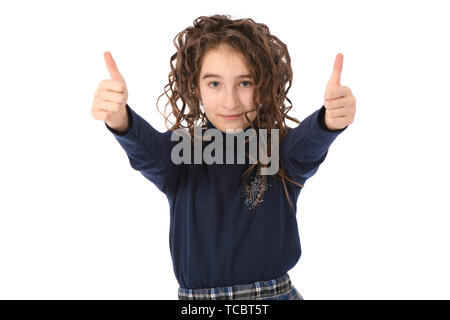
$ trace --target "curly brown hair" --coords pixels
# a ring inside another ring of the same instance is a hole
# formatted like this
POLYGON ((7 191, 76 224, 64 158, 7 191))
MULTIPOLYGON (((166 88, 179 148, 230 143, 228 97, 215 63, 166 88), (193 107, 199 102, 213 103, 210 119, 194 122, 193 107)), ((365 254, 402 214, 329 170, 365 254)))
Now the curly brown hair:
MULTIPOLYGON (((233 20, 229 15, 217 15, 201 16, 193 21, 193 26, 188 27, 176 35, 173 41, 177 51, 170 58, 171 71, 168 77, 169 82, 164 88, 164 92, 159 96, 156 104, 159 113, 163 115, 167 129, 172 131, 181 128, 187 128, 192 140, 194 133, 194 128, 199 119, 202 126, 206 126, 206 116, 200 107, 201 101, 197 94, 200 72, 204 57, 207 52, 223 47, 242 53, 251 72, 255 88, 253 99, 254 106, 258 106, 255 120, 251 121, 245 112, 245 119, 253 129, 258 128, 267 129, 267 149, 270 154, 270 135, 271 129, 278 129, 280 142, 285 138, 288 128, 293 129, 286 125, 286 118, 300 124, 299 119, 286 115, 293 106, 287 94, 292 84, 293 74, 290 57, 287 47, 278 37, 271 35, 268 27, 262 23, 257 23, 251 18, 233 20), (158 101, 165 94, 169 97, 164 109, 164 114, 159 111, 158 101), (168 118, 173 113, 175 120, 171 127, 167 127, 168 118), (166 109, 170 102, 171 112, 165 117, 166 109), (176 103, 179 99, 183 102, 180 108, 176 103), (284 104, 285 99, 289 102, 290 106, 284 104), (188 125, 182 126, 183 120, 188 125), (172 64, 176 59, 176 66, 172 64)), ((303 186, 287 176, 281 158, 276 179, 281 179, 288 202, 293 209, 287 190, 285 180, 303 188, 303 186)), ((242 176, 246 191, 249 192, 245 177, 257 166, 257 170, 265 166, 259 160, 245 171, 242 176)), ((262 198, 267 182, 267 175, 262 175, 262 186, 259 191, 256 203, 262 198)))

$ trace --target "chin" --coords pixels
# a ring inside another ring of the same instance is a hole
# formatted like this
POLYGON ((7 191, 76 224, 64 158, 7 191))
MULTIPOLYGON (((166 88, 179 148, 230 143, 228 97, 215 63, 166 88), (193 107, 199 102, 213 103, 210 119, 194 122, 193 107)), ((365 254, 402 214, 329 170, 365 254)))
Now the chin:
POLYGON ((227 129, 234 130, 239 129, 243 129, 244 127, 242 123, 222 123, 221 126, 222 130, 226 131, 227 129))

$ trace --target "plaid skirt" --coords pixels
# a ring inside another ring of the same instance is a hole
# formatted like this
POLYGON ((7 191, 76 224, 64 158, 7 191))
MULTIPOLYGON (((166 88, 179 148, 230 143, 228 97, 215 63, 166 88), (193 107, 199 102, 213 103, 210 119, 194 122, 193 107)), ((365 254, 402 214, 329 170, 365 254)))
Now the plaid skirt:
POLYGON ((277 278, 271 280, 254 282, 255 283, 233 285, 233 286, 194 289, 182 288, 180 287, 178 291, 178 299, 181 300, 304 300, 300 294, 292 284, 288 274, 286 272, 285 274, 277 278))

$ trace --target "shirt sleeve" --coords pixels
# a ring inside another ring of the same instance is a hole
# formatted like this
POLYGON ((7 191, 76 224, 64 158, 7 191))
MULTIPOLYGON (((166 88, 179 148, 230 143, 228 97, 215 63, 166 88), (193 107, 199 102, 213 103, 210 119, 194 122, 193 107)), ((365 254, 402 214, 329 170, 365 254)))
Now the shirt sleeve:
POLYGON ((106 127, 114 136, 126 153, 132 168, 140 172, 145 177, 157 186, 160 191, 167 193, 174 177, 176 168, 171 159, 171 130, 162 133, 158 131, 145 120, 141 117, 126 103, 129 122, 128 128, 124 133, 111 128, 104 122, 106 127))
POLYGON ((292 129, 288 129, 288 133, 280 144, 280 156, 289 177, 293 179, 298 183, 303 184, 316 173, 320 165, 326 158, 329 148, 338 135, 342 133, 347 127, 337 130, 331 130, 327 128, 324 119, 326 109, 324 105, 307 117, 296 127, 292 129))

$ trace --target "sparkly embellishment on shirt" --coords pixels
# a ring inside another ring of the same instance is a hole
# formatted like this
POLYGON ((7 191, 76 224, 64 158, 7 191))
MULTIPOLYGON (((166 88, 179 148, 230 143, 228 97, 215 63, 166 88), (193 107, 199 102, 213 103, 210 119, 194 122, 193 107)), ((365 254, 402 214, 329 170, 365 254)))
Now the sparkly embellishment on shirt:
MULTIPOLYGON (((243 185, 243 197, 246 197, 245 202, 245 204, 248 208, 253 209, 260 203, 263 202, 264 194, 263 194, 262 198, 258 200, 258 195, 262 188, 263 188, 262 181, 262 176, 261 176, 259 171, 258 170, 258 175, 254 175, 250 177, 250 184, 248 187, 249 192, 246 192, 245 185, 243 185)), ((270 185, 267 180, 263 190, 261 191, 264 192, 268 189, 268 187, 272 185, 270 185)))

